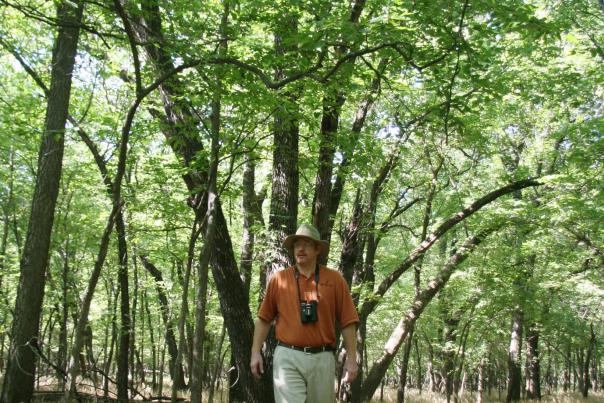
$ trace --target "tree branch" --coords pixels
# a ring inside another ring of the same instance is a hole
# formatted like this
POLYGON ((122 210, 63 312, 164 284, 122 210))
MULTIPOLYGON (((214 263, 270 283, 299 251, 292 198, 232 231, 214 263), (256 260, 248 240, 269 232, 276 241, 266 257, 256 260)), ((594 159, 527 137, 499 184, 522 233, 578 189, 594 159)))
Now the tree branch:
POLYGON ((455 254, 451 256, 441 270, 415 298, 413 302, 399 322, 384 347, 384 351, 381 357, 376 360, 368 373, 361 392, 363 401, 370 399, 381 380, 391 362, 413 326, 423 311, 431 301, 436 294, 445 286, 453 273, 459 266, 486 237, 498 227, 494 227, 483 231, 472 237, 468 238, 455 254))
POLYGON ((122 21, 126 32, 132 53, 135 71, 135 77, 136 93, 138 97, 142 91, 142 82, 140 68, 140 60, 134 31, 126 13, 122 5, 120 0, 114 0, 113 4, 114 3, 116 10, 122 21))
POLYGON ((33 70, 18 52, 17 50, 8 43, 0 36, 0 45, 4 48, 15 57, 20 64, 23 68, 38 85, 43 91, 47 98, 50 91, 49 89, 35 70, 33 70))
POLYGON ((436 241, 457 224, 475 213, 485 206, 503 196, 527 187, 540 186, 541 183, 532 179, 526 179, 509 184, 493 191, 482 197, 453 215, 446 220, 421 243, 417 248, 413 250, 403 262, 383 280, 374 294, 365 300, 360 311, 361 320, 366 319, 379 303, 380 297, 384 296, 385 294, 398 278, 412 266, 436 241))

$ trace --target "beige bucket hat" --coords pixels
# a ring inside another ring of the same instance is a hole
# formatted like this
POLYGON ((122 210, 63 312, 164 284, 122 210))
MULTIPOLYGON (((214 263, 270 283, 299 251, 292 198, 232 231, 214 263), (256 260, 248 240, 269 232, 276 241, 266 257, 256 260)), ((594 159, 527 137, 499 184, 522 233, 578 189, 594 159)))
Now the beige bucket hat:
POLYGON ((293 246, 296 240, 302 238, 310 240, 316 243, 320 248, 319 252, 319 256, 327 256, 329 249, 329 242, 320 239, 320 235, 317 229, 313 225, 307 224, 301 224, 297 230, 295 234, 287 236, 283 242, 283 246, 293 255, 293 246))

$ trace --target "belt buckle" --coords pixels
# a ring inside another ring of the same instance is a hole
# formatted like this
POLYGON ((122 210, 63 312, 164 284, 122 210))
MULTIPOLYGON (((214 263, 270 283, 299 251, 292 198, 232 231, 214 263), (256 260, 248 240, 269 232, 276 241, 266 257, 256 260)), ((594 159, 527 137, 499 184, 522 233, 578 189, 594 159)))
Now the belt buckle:
POLYGON ((311 351, 312 347, 303 347, 303 351, 304 353, 309 355, 313 353, 311 351))

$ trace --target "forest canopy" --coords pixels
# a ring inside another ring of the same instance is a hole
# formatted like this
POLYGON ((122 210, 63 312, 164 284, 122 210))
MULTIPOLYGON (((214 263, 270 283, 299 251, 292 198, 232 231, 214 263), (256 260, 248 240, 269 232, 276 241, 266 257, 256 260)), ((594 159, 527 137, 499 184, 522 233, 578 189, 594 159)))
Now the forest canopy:
MULTIPOLYGON (((84 393, 120 399, 183 396, 194 401, 271 402, 271 377, 254 380, 249 367, 254 319, 270 275, 294 263, 281 242, 302 223, 313 223, 330 246, 327 266, 340 272, 350 287, 360 318, 357 333, 359 376, 350 387, 337 386, 339 400, 361 402, 389 394, 399 402, 421 391, 449 401, 465 396, 512 401, 575 390, 586 397, 604 388, 603 360, 604 312, 604 8, 603 0, 354 1, 172 0, 0 0, 0 402, 30 401, 35 392, 56 391, 70 399, 84 393)), ((346 354, 339 344, 338 361, 346 354)))

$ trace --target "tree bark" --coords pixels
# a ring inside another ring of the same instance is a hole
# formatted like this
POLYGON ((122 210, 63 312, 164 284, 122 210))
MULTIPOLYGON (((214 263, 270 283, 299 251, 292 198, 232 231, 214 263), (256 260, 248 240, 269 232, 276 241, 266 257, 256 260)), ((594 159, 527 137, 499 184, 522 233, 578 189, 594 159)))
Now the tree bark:
POLYGON ((596 339, 592 323, 590 323, 590 338, 585 360, 583 364, 583 381, 582 396, 586 399, 588 396, 588 392, 591 386, 590 375, 590 364, 596 342, 596 339))
POLYGON ((252 275, 253 260, 255 241, 256 237, 254 228, 255 224, 256 210, 257 200, 255 190, 255 163, 252 156, 248 150, 245 157, 246 158, 243 175, 242 186, 243 230, 242 231, 242 246, 240 258, 240 269, 245 288, 249 294, 249 292, 252 275))
MULTIPOLYGON (((322 100, 322 116, 319 137, 319 157, 312 211, 313 223, 318 230, 323 240, 330 241, 333 222, 338 206, 331 206, 331 202, 339 202, 339 198, 332 197, 333 192, 332 187, 334 160, 341 109, 345 101, 344 87, 341 83, 347 83, 350 79, 356 59, 351 57, 346 63, 346 68, 342 69, 343 73, 338 80, 334 80, 331 86, 327 88, 322 100)), ((366 0, 357 0, 351 6, 349 20, 351 24, 357 25, 365 6, 366 0)), ((341 46, 335 54, 339 57, 350 48, 355 49, 355 43, 350 43, 347 47, 341 46)), ((325 255, 320 263, 324 263, 328 260, 325 255)))
POLYGON ((522 310, 518 309, 513 314, 512 318, 510 342, 508 353, 508 386, 506 402, 521 400, 521 352, 522 328, 523 314, 522 310))
POLYGON ((397 403, 404 403, 405 399, 405 393, 407 381, 407 377, 409 364, 409 360, 411 352, 412 345, 414 332, 414 326, 411 326, 409 333, 405 342, 405 347, 403 351, 403 355, 399 379, 399 383, 397 391, 397 403))
POLYGON ((444 391, 448 403, 450 402, 454 391, 455 361, 455 354, 454 347, 456 343, 457 329, 460 319, 457 313, 451 314, 450 312, 446 312, 444 322, 445 322, 443 338, 443 344, 447 346, 443 352, 443 369, 442 373, 444 378, 444 384, 445 388, 444 391))
MULTIPOLYGON (((355 199, 352 216, 349 223, 344 229, 342 239, 342 243, 339 270, 347 283, 349 288, 351 288, 355 269, 358 265, 362 252, 361 244, 362 242, 361 237, 363 214, 363 210, 361 200, 361 192, 358 188, 355 199)), ((355 303, 358 303, 358 295, 356 298, 355 303)))
POLYGON ((152 375, 152 381, 151 386, 152 390, 156 390, 157 386, 157 347, 155 341, 155 332, 149 307, 149 300, 145 289, 143 292, 144 307, 147 317, 147 325, 149 330, 151 354, 152 363, 151 367, 152 375))
MULTIPOLYGON (((422 231, 420 239, 422 242, 426 239, 432 216, 432 210, 433 200, 436 193, 438 181, 438 175, 444 161, 441 159, 437 167, 432 170, 432 179, 428 194, 426 198, 426 203, 422 223, 422 231)), ((411 350, 413 341, 414 331, 414 325, 411 325, 407 337, 401 367, 401 373, 398 392, 397 390, 397 399, 399 403, 403 403, 405 398, 405 390, 407 382, 407 375, 411 350)), ((421 290, 421 269, 423 265, 423 257, 416 262, 414 269, 414 288, 415 298, 417 298, 421 290)), ((447 243, 446 238, 441 241, 441 254, 443 258, 443 264, 447 264, 445 258, 447 247, 447 243)), ((429 159, 429 154, 426 150, 429 159)), ((446 397, 449 399, 449 395, 446 397)))
MULTIPOLYGON (((540 183, 531 179, 514 182, 493 191, 478 199, 446 220, 431 233, 399 266, 384 279, 370 299, 366 299, 361 306, 360 312, 359 335, 360 346, 362 347, 364 339, 363 331, 364 325, 369 315, 375 308, 379 302, 379 297, 383 296, 394 282, 416 262, 417 262, 432 245, 452 228, 460 222, 472 215, 483 207, 503 196, 518 191, 523 188, 540 185, 540 183)), ((391 351, 397 352, 399 345, 394 349, 389 349, 373 366, 371 371, 375 374, 384 374, 392 358, 391 351)), ((360 392, 355 394, 355 386, 361 382, 358 376, 352 386, 353 392, 353 400, 371 396, 369 391, 374 391, 377 386, 375 378, 366 386, 364 383, 360 392)), ((400 324, 395 332, 404 331, 405 327, 400 324)))
POLYGON ((118 278, 120 293, 120 325, 118 329, 118 350, 116 358, 117 366, 117 375, 116 377, 118 401, 126 402, 128 400, 129 354, 131 324, 130 309, 130 299, 128 275, 128 259, 126 239, 126 229, 123 215, 117 215, 116 222, 116 226, 118 250, 118 278))
POLYGON ((414 342, 416 354, 417 366, 416 370, 417 372, 417 387, 420 395, 422 394, 423 388, 423 374, 421 362, 421 358, 419 345, 418 336, 414 337, 414 342))
MULTIPOLYGON (((297 117, 298 108, 296 95, 288 92, 277 96, 284 101, 277 107, 273 124, 273 149, 272 182, 269 217, 269 238, 266 246, 269 250, 261 276, 261 297, 273 272, 293 264, 288 252, 281 244, 287 235, 295 233, 297 225, 298 211, 299 174, 298 160, 299 124, 297 117)), ((278 25, 274 34, 274 47, 276 56, 284 59, 296 56, 295 46, 284 46, 283 42, 297 33, 297 15, 290 14, 285 16, 278 25)), ((275 72, 276 80, 286 76, 285 60, 280 62, 275 72)))
POLYGON ((105 356, 105 362, 103 367, 104 373, 103 390, 104 394, 103 395, 106 400, 109 395, 109 373, 112 363, 117 335, 117 326, 116 322, 117 310, 117 301, 119 297, 117 290, 114 290, 113 282, 110 278, 109 284, 106 288, 108 292, 108 301, 112 301, 110 303, 109 309, 112 314, 111 321, 111 339, 109 343, 109 352, 105 356))
POLYGON ((226 333, 226 329, 223 325, 222 329, 221 334, 216 351, 216 358, 215 367, 210 380, 209 384, 208 403, 213 403, 213 399, 215 390, 217 386, 217 382, 222 368, 223 361, 222 348, 226 333))
POLYGON ((209 357, 203 355, 203 347, 205 342, 206 316, 206 310, 209 262, 212 249, 216 247, 214 239, 216 230, 215 211, 215 205, 217 198, 216 194, 212 192, 209 194, 208 207, 208 221, 206 225, 204 244, 200 255, 197 273, 198 277, 195 318, 195 328, 192 377, 191 387, 192 391, 192 401, 201 401, 202 395, 202 389, 204 361, 209 360, 209 357))
MULTIPOLYGON (((208 270, 211 254, 215 247, 216 223, 216 210, 218 198, 217 189, 217 182, 220 146, 222 91, 222 86, 220 70, 217 70, 215 80, 215 91, 212 97, 210 123, 211 143, 209 171, 209 178, 207 188, 207 199, 206 220, 202 221, 202 227, 205 227, 204 236, 204 244, 200 254, 198 269, 198 279, 196 300, 194 345, 193 354, 193 364, 191 380, 191 396, 193 401, 201 401, 204 363, 209 358, 203 356, 203 349, 206 324, 206 310, 208 279, 208 270)), ((229 3, 225 2, 220 28, 221 40, 218 53, 225 56, 227 49, 227 38, 228 20, 230 11, 229 3)))
POLYGON ((212 273, 218 291, 221 308, 224 317, 231 343, 231 350, 235 358, 236 369, 239 374, 239 384, 244 401, 251 402, 267 402, 271 400, 273 390, 265 389, 267 385, 256 382, 251 373, 249 366, 251 355, 251 343, 253 335, 253 323, 249 305, 249 299, 236 267, 236 263, 230 237, 228 233, 226 221, 221 208, 219 198, 216 202, 216 238, 215 243, 216 247, 211 257, 212 273))
POLYGON ((133 276, 132 280, 133 288, 131 295, 132 301, 132 305, 130 311, 130 317, 131 321, 130 328, 131 328, 129 344, 129 349, 128 366, 131 379, 131 386, 134 387, 139 381, 135 365, 136 364, 135 360, 137 332, 136 330, 137 326, 137 320, 138 296, 139 294, 138 289, 139 285, 138 276, 138 266, 136 256, 132 260, 132 268, 133 276))
POLYGON ((15 306, 9 359, 5 375, 1 401, 8 403, 31 400, 32 396, 36 369, 36 355, 33 349, 37 347, 37 342, 42 303, 44 294, 45 276, 48 261, 50 241, 54 218, 54 211, 59 190, 64 146, 64 134, 68 111, 73 71, 79 36, 79 26, 83 13, 84 3, 77 0, 73 2, 60 2, 57 11, 57 20, 65 23, 59 27, 53 51, 50 89, 47 104, 45 125, 38 157, 38 169, 28 227, 28 231, 20 265, 20 278, 15 306))
MULTIPOLYGON (((332 188, 332 182, 334 159, 337 141, 337 134, 341 107, 344 103, 345 99, 342 91, 337 87, 335 88, 329 88, 323 99, 323 113, 321 123, 319 138, 319 150, 318 171, 316 177, 315 189, 312 213, 314 226, 318 229, 322 239, 329 241, 331 236, 331 226, 330 207, 332 188)), ((321 263, 325 263, 327 259, 326 255, 321 263)), ((343 82, 348 82, 344 78, 343 82)))
MULTIPOLYGON (((69 261, 70 257, 69 246, 69 234, 65 240, 63 254, 63 264, 61 276, 62 289, 61 296, 62 302, 59 335, 58 361, 57 366, 65 373, 67 373, 67 362, 68 340, 67 328, 69 311, 68 293, 69 287, 68 281, 69 271, 69 261)), ((61 387, 64 387, 65 378, 61 376, 59 382, 61 387)))
POLYGON ((541 373, 539 351, 539 341, 540 331, 534 324, 527 326, 526 339, 525 343, 526 345, 526 398, 530 399, 541 400, 541 390, 540 379, 541 373))
POLYGON ((486 364, 485 362, 485 358, 482 358, 480 362, 478 370, 479 372, 478 377, 477 394, 476 403, 483 403, 484 399, 485 381, 485 368, 486 364))

